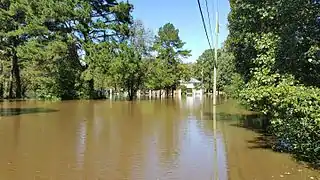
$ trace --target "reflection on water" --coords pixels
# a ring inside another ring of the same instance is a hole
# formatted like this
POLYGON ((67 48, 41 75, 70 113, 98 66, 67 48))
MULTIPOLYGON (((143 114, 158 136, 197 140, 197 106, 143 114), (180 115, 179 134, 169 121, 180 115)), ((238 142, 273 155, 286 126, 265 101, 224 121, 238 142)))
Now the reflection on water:
POLYGON ((233 179, 237 180, 258 179, 289 179, 296 180, 318 178, 320 173, 303 167, 291 160, 289 156, 273 152, 265 148, 253 148, 259 135, 243 125, 252 125, 242 116, 250 113, 240 108, 232 101, 225 102, 221 100, 214 111, 211 98, 199 98, 187 97, 180 100, 169 99, 155 100, 143 100, 135 102, 117 101, 71 101, 58 103, 30 102, 8 102, 2 104, 2 109, 15 108, 20 110, 37 109, 56 110, 54 111, 32 111, 32 113, 19 113, 12 116, 3 116, 0 120, 0 179, 20 180, 48 179, 71 180, 88 179, 115 180, 130 179, 128 180, 157 179, 164 180, 175 179, 190 180, 199 179, 203 180, 214 179, 219 175, 219 180, 233 179), (214 124, 213 118, 217 118, 214 124))
POLYGON ((87 130, 86 123, 83 121, 79 123, 79 128, 77 133, 78 139, 77 137, 76 152, 76 164, 79 166, 76 168, 80 169, 83 169, 84 155, 85 157, 86 143, 87 130))
POLYGON ((0 116, 12 116, 25 114, 36 113, 44 113, 51 112, 55 112, 57 111, 52 109, 38 108, 1 108, 0 111, 0 116))

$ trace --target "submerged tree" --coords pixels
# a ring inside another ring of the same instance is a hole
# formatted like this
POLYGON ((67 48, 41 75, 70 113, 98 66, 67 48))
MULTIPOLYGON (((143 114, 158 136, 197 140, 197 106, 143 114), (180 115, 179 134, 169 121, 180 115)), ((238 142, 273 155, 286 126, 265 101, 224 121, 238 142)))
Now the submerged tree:
POLYGON ((178 65, 181 64, 182 58, 184 58, 190 56, 190 50, 186 50, 182 47, 186 44, 180 39, 179 34, 179 30, 175 28, 173 24, 169 23, 168 23, 159 29, 159 30, 157 35, 155 39, 155 42, 153 47, 157 54, 157 59, 163 61, 163 63, 159 63, 166 69, 163 75, 165 77, 165 81, 163 82, 166 82, 162 88, 166 89, 168 91, 169 89, 174 90, 177 86, 179 82, 179 72, 178 65))

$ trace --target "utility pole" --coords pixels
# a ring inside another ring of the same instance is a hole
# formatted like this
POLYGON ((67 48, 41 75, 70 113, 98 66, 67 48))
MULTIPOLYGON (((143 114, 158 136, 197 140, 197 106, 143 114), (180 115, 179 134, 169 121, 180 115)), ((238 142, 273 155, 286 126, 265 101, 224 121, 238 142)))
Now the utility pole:
POLYGON ((218 13, 218 9, 217 7, 216 14, 216 24, 215 33, 216 37, 215 48, 215 52, 214 69, 214 77, 213 94, 213 105, 216 105, 216 95, 217 89, 216 91, 217 85, 217 67, 218 51, 218 44, 219 28, 219 20, 218 13))
POLYGON ((216 166, 214 166, 214 180, 219 180, 219 175, 218 171, 219 167, 218 162, 217 139, 216 128, 217 130, 216 117, 216 103, 217 95, 216 97, 217 87, 217 70, 218 52, 218 43, 219 29, 219 25, 218 6, 218 1, 220 0, 217 0, 216 7, 216 22, 215 33, 216 37, 215 46, 215 50, 214 69, 214 78, 213 97, 213 124, 214 148, 214 164, 215 162, 216 166))
MULTIPOLYGON (((202 76, 202 80, 201 80, 202 82, 201 81, 202 85, 201 86, 202 87, 202 91, 204 89, 204 83, 203 82, 204 81, 204 78, 203 78, 203 67, 202 67, 201 76, 202 76)), ((203 66, 203 65, 202 65, 203 66)))

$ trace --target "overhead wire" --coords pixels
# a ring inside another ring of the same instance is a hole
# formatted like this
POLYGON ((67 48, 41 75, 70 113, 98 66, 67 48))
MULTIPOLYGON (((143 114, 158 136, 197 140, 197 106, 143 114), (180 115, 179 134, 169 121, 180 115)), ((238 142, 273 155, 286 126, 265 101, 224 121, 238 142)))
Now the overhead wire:
POLYGON ((206 9, 208 17, 209 31, 210 31, 211 39, 211 43, 214 44, 213 34, 211 22, 211 17, 210 16, 208 2, 209 1, 205 0, 206 9))
MULTIPOLYGON (((203 12, 201 6, 200 0, 197 0, 198 5, 200 12, 201 17, 203 25, 203 26, 206 36, 209 46, 210 50, 211 50, 212 58, 214 58, 214 54, 210 41, 210 37, 209 39, 207 28, 204 17, 203 12)), ((216 66, 216 63, 214 63, 214 66, 216 66)), ((207 0, 206 1, 207 3, 207 0)), ((214 62, 214 59, 213 60, 214 62)))

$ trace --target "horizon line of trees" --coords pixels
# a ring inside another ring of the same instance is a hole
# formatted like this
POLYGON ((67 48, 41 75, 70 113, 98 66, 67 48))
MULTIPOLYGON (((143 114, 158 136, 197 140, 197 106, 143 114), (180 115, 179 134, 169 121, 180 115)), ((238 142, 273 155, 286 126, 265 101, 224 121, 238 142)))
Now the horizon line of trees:
POLYGON ((112 0, 24 0, 2 0, 0 4, 0 98, 17 98, 60 99, 99 98, 96 90, 112 88, 116 90, 122 89, 128 92, 130 100, 134 99, 138 89, 151 89, 156 90, 163 89, 167 91, 174 90, 179 86, 179 80, 188 76, 190 69, 182 63, 182 59, 190 56, 191 51, 183 49, 185 44, 179 37, 179 30, 175 28, 173 24, 168 23, 160 28, 155 37, 150 30, 145 29, 142 22, 132 18, 133 5, 127 2, 112 0))

